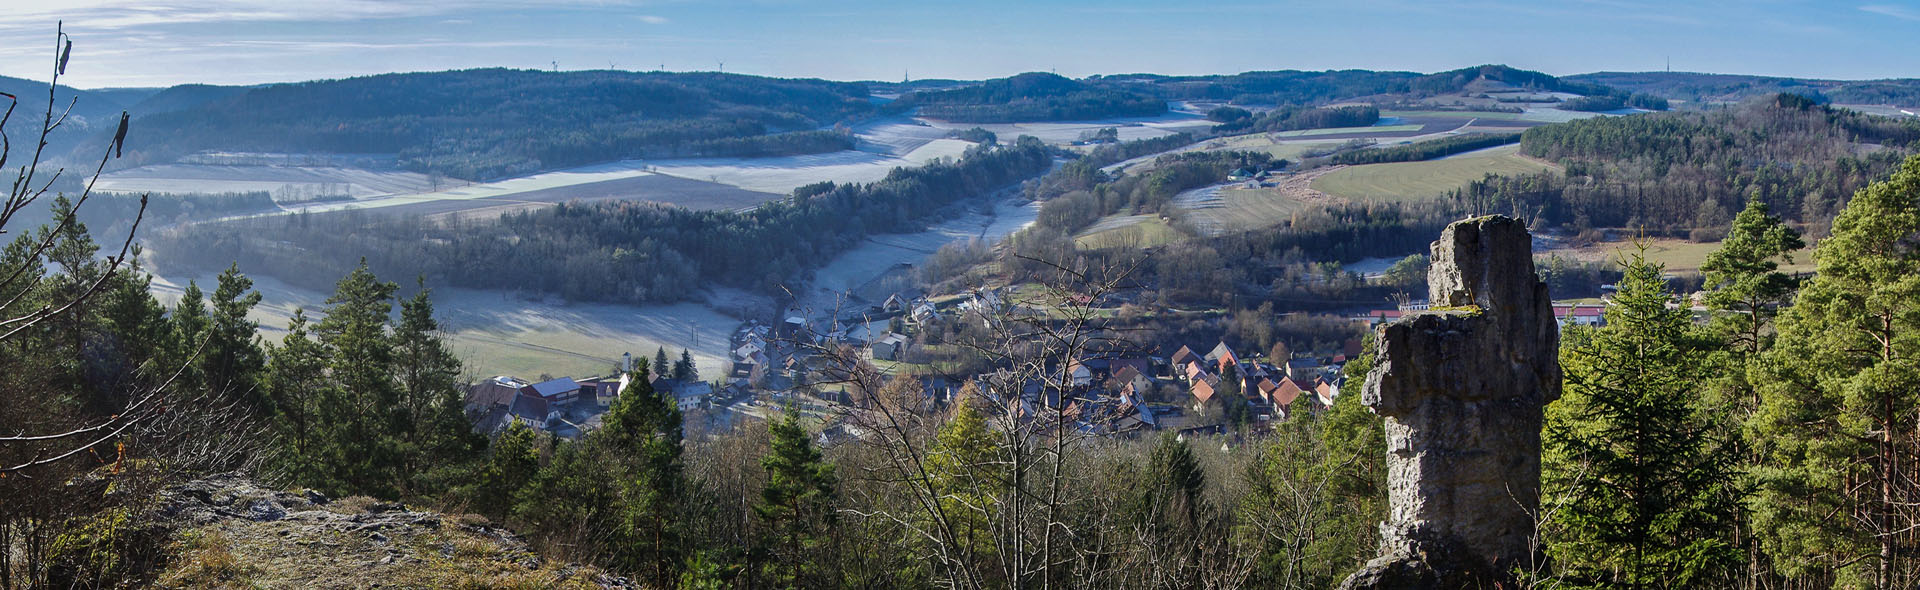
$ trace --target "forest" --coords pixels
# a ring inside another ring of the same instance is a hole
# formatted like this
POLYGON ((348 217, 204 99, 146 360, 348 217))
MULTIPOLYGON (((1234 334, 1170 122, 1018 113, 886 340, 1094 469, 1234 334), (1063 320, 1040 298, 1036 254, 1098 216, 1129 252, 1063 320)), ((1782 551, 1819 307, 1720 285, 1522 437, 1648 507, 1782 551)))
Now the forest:
POLYGON ((1429 160, 1467 152, 1520 142, 1520 133, 1482 133, 1453 136, 1384 148, 1370 148, 1337 153, 1330 158, 1331 163, 1349 165, 1429 160))
POLYGON ((1920 80, 1909 79, 1859 80, 1832 80, 1683 72, 1598 72, 1567 77, 1582 82, 1601 84, 1666 98, 1694 102, 1735 102, 1782 93, 1790 93, 1811 97, 1823 103, 1832 102, 1851 104, 1883 104, 1901 106, 1920 106, 1920 80))
MULTIPOLYGON (((246 314, 259 300, 248 279, 229 268, 207 294, 192 286, 178 304, 163 307, 144 289, 145 275, 132 260, 102 254, 83 225, 61 216, 51 228, 17 235, 0 263, 31 278, 7 300, 61 307, 0 336, 0 380, 60 393, 20 398, 0 413, 29 433, 112 432, 100 438, 1 437, 0 484, 0 543, 46 549, 8 556, 6 586, 137 584, 168 559, 130 525, 140 497, 181 478, 244 466, 334 496, 365 494, 467 512, 525 535, 547 555, 619 571, 650 587, 1193 587, 1329 588, 1374 553, 1388 479, 1382 423, 1350 392, 1318 412, 1302 405, 1265 435, 1090 437, 1041 419, 1034 430, 1009 426, 1008 382, 974 381, 944 405, 930 401, 914 379, 885 379, 855 357, 822 350, 855 392, 869 436, 824 445, 797 412, 717 431, 649 386, 644 359, 598 430, 575 442, 550 440, 519 426, 490 439, 470 431, 460 413, 459 364, 439 339, 430 290, 384 282, 362 265, 343 274, 325 308, 297 314, 280 344, 262 344, 246 314), (118 495, 61 483, 92 476, 116 482, 118 495), (148 404, 161 392, 182 403, 165 414, 148 404)), ((1853 194, 1818 247, 1819 275, 1800 281, 1780 272, 1775 261, 1804 240, 1760 200, 1749 200, 1706 265, 1708 322, 1677 308, 1660 268, 1632 255, 1619 263, 1623 277, 1603 328, 1568 327, 1561 347, 1567 393, 1546 409, 1539 544, 1550 565, 1513 572, 1527 584, 1576 588, 1907 587, 1920 579, 1913 465, 1920 465, 1911 375, 1896 360, 1919 352, 1904 330, 1919 327, 1920 297, 1905 285, 1920 269, 1910 236, 1920 232, 1920 156, 1853 194)), ((1111 338, 1098 316, 1070 314, 1050 330, 1005 329, 995 349, 1040 367, 1081 354, 1087 338, 1111 338)), ((1374 361, 1365 354, 1346 365, 1349 383, 1363 378, 1374 361)), ((1095 293, 1104 286, 1063 279, 1054 288, 1095 293)))
POLYGON ((711 284, 775 293, 872 234, 913 231, 936 211, 1037 176, 1052 166, 1051 150, 1037 140, 1025 137, 1009 145, 973 147, 961 159, 893 170, 884 180, 866 184, 821 183, 797 188, 789 199, 768 203, 749 212, 697 211, 644 202, 569 203, 480 221, 440 223, 424 219, 354 212, 286 215, 187 225, 154 235, 156 263, 196 269, 211 260, 236 261, 251 268, 300 269, 276 275, 292 284, 325 289, 325 277, 343 274, 363 261, 382 275, 426 277, 435 284, 559 295, 572 300, 633 303, 683 301, 697 296, 711 284))
POLYGON ((486 69, 398 74, 262 86, 179 110, 141 116, 125 162, 129 165, 164 162, 203 150, 284 152, 398 153, 402 168, 473 180, 484 180, 556 168, 629 158, 788 155, 847 149, 852 140, 821 129, 872 111, 865 87, 859 84, 725 74, 603 71, 572 72, 486 69))
POLYGON ((1471 210, 1512 212, 1578 231, 1600 227, 1630 227, 1678 235, 1724 227, 1747 200, 1761 200, 1787 219, 1804 224, 1812 235, 1824 235, 1825 227, 1854 191, 1885 175, 1920 144, 1920 122, 1880 117, 1819 105, 1799 95, 1781 94, 1722 110, 1589 119, 1527 130, 1521 140, 1522 153, 1565 165, 1565 174, 1545 173, 1515 177, 1495 177, 1473 183, 1452 196, 1471 210))
POLYGON ((1164 99, 1120 89, 1092 85, 1049 73, 1031 72, 957 88, 911 92, 888 104, 888 110, 903 111, 916 108, 918 115, 957 122, 982 123, 1002 123, 1026 121, 1086 120, 1122 117, 1151 117, 1167 112, 1164 99))

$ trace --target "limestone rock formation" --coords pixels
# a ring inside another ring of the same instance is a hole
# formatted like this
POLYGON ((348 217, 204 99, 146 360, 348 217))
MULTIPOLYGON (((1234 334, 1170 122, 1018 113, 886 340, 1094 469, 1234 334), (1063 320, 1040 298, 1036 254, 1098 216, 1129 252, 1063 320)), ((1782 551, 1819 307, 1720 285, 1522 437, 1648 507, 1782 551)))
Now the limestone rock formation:
POLYGON ((1502 216, 1487 216, 1452 223, 1433 245, 1429 280, 1432 309, 1383 326, 1376 339, 1376 365, 1366 379, 1361 400, 1384 420, 1388 455, 1389 516, 1382 528, 1380 555, 1344 582, 1342 588, 1491 588, 1509 580, 1511 571, 1536 566, 1534 515, 1539 503, 1541 432, 1544 405, 1560 395, 1562 374, 1557 360, 1558 334, 1546 285, 1534 274, 1530 235, 1521 221, 1502 216))
POLYGON ((588 567, 545 560, 512 532, 491 526, 478 517, 445 515, 363 497, 332 500, 316 492, 295 493, 270 489, 237 472, 198 479, 161 492, 153 519, 166 527, 172 553, 153 576, 151 586, 161 588, 248 587, 285 588, 355 588, 530 587, 608 590, 638 588, 633 582, 588 567))

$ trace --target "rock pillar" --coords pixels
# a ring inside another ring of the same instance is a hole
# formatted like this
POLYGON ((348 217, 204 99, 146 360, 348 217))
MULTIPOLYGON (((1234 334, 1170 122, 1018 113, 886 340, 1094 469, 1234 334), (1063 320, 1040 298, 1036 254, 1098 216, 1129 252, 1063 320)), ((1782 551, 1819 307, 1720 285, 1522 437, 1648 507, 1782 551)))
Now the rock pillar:
POLYGON ((1534 515, 1538 510, 1543 406, 1560 395, 1562 374, 1557 358, 1558 332, 1547 287, 1534 272, 1530 235, 1522 222, 1499 215, 1454 222, 1433 245, 1429 278, 1431 309, 1387 324, 1375 335, 1376 364, 1362 388, 1362 401, 1386 422, 1389 516, 1383 525, 1380 555, 1344 582, 1342 588, 1490 588, 1507 581, 1509 572, 1534 566, 1534 515))

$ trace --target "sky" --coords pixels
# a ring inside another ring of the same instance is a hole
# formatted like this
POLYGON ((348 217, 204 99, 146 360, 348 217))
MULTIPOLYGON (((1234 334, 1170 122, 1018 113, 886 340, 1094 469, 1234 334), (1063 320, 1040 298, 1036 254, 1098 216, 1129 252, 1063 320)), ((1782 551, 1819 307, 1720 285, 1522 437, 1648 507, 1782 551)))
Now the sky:
POLYGON ((1121 73, 1202 74, 1285 69, 1365 69, 1431 72, 1497 62, 1558 75, 1603 71, 1687 71, 1850 79, 1920 76, 1920 0, 1569 1, 1446 0, 1209 2, 1192 0, 718 0, 0 0, 0 74, 44 80, 52 68, 55 22, 63 21, 76 46, 64 82, 83 88, 286 82, 395 72, 494 67, 551 69, 704 70, 843 80, 976 79, 1047 70, 1072 77, 1121 73))

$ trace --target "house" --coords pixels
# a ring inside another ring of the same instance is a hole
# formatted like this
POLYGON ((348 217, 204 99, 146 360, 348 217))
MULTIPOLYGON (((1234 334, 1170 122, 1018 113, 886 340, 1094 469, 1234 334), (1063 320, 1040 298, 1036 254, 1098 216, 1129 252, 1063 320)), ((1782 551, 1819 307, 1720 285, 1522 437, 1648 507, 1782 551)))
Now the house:
POLYGON ((882 310, 885 312, 903 312, 907 310, 910 304, 908 299, 904 297, 899 293, 893 293, 882 303, 882 310))
POLYGON ((581 397, 582 386, 569 377, 562 377, 521 387, 519 391, 519 395, 541 398, 551 405, 564 405, 572 403, 581 397))
POLYGON ((1189 362, 1200 359, 1199 355, 1195 354, 1188 346, 1182 346, 1169 358, 1169 362, 1178 371, 1182 371, 1189 362))
POLYGON ((471 414, 481 414, 498 409, 503 410, 508 407, 519 391, 526 383, 507 376, 497 376, 469 387, 465 401, 465 409, 471 414))
POLYGON ((1255 172, 1246 168, 1239 168, 1229 172, 1228 179, 1231 182, 1242 182, 1251 179, 1255 176, 1255 172))
POLYGON ((783 337, 794 337, 802 334, 807 331, 807 322, 803 316, 793 315, 786 318, 779 327, 777 335, 783 337))
POLYGON ((1085 362, 1075 361, 1068 366, 1067 371, 1073 387, 1085 387, 1090 386, 1093 380, 1093 374, 1091 369, 1085 362))
POLYGON ((735 359, 748 359, 763 351, 763 347, 758 342, 749 341, 733 351, 735 359))
POLYGON ((938 312, 931 303, 922 301, 915 304, 912 309, 910 316, 913 321, 921 323, 925 323, 938 318, 938 312))
POLYGON ((1190 383, 1190 390, 1196 401, 1196 406, 1204 404, 1210 400, 1217 392, 1219 384, 1219 377, 1211 375, 1204 375, 1190 383))
POLYGON ((547 400, 537 396, 517 395, 509 407, 508 413, 513 422, 521 424, 531 428, 545 430, 553 421, 558 419, 559 412, 555 411, 547 400))
POLYGON ((1314 389, 1317 401, 1324 407, 1330 408, 1339 395, 1339 387, 1331 382, 1323 380, 1315 385, 1314 389))
POLYGON ((1222 341, 1205 357, 1205 358, 1218 364, 1220 372, 1225 372, 1226 368, 1231 365, 1236 365, 1240 362, 1237 356, 1231 348, 1222 341))
POLYGON ((1295 379, 1309 382, 1313 379, 1319 377, 1323 366, 1314 358, 1295 358, 1287 361, 1285 372, 1288 377, 1295 379))
POLYGON ((887 332, 881 337, 873 341, 870 345, 872 359, 879 360, 900 361, 908 346, 908 341, 905 336, 897 333, 887 332))
POLYGON ((1604 306, 1598 305, 1576 305, 1567 306, 1555 305, 1554 312, 1558 325, 1563 328, 1569 325, 1578 325, 1592 327, 1604 325, 1604 306))
POLYGON ((1190 382, 1211 375, 1207 370, 1201 360, 1196 358, 1188 362, 1183 369, 1183 377, 1190 382))

